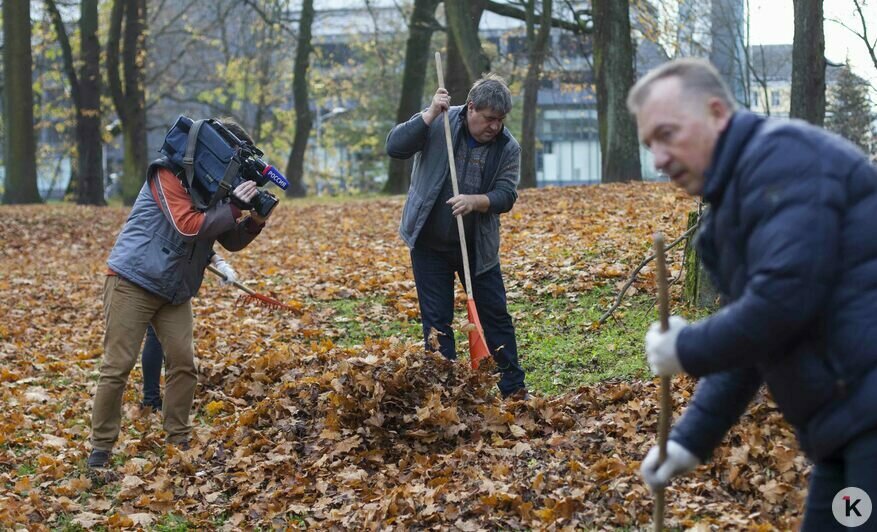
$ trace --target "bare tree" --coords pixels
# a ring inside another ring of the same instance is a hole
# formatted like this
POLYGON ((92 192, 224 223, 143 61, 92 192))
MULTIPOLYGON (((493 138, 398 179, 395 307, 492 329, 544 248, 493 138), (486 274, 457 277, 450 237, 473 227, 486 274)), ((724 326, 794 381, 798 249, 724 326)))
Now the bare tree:
POLYGON ((794 7, 795 29, 793 45, 793 61, 790 117, 803 119, 816 125, 823 126, 825 111, 825 74, 826 62, 824 56, 825 44, 823 22, 823 0, 793 0, 794 7))
POLYGON ((634 74, 633 69, 634 57, 628 0, 593 0, 594 40, 594 65, 596 70, 598 119, 602 166, 602 182, 617 182, 638 181, 642 179, 638 140, 635 121, 626 107, 626 96, 633 84, 634 74))
MULTIPOLYGON (((427 69, 431 55, 430 45, 433 33, 439 27, 434 15, 440 0, 415 0, 409 24, 409 35, 407 40, 401 94, 395 122, 401 123, 422 109, 422 103, 427 69)), ((388 180, 384 187, 384 193, 397 194, 404 193, 409 188, 412 160, 391 159, 389 165, 388 180)))
POLYGON ((46 5, 55 28, 62 51, 64 68, 69 81, 76 117, 77 176, 76 191, 76 202, 85 205, 106 205, 103 190, 102 155, 100 93, 100 45, 97 32, 98 28, 98 0, 82 0, 80 4, 80 70, 76 71, 70 39, 55 0, 46 0, 46 5))
POLYGON ((117 114, 121 123, 124 149, 124 163, 122 179, 122 199, 127 204, 133 204, 142 184, 147 162, 146 108, 145 95, 145 66, 146 0, 113 0, 107 44, 107 69, 109 90, 117 114), (121 56, 123 75, 120 71, 119 60, 121 56))
POLYGON ((5 80, 4 97, 6 135, 5 166, 5 186, 3 203, 10 204, 38 203, 42 201, 37 186, 36 157, 36 146, 33 116, 33 105, 30 4, 24 1, 7 1, 2 5, 4 43, 3 48, 3 62, 5 80))
POLYGON ((877 69, 877 40, 870 35, 865 12, 867 5, 864 0, 851 0, 853 1, 857 23, 855 27, 837 19, 831 19, 831 21, 845 28, 862 41, 867 51, 875 69, 877 69))
POLYGON ((446 88, 450 95, 452 104, 461 104, 465 102, 468 92, 475 80, 490 69, 490 63, 482 48, 478 32, 481 18, 487 4, 487 0, 445 0, 445 6, 448 36, 448 45, 447 62, 445 66, 445 74, 446 88))
POLYGON ((309 105, 308 72, 311 53, 313 49, 311 41, 312 37, 312 26, 315 14, 312 0, 304 0, 302 6, 294 67, 293 94, 296 118, 293 145, 286 167, 286 174, 290 183, 286 193, 291 197, 302 197, 307 193, 303 182, 304 164, 304 159, 311 128, 313 122, 309 105))
POLYGON ((524 83, 524 93, 521 144, 521 165, 520 188, 531 188, 537 186, 536 171, 536 129, 538 94, 540 86, 540 79, 550 37, 552 8, 552 0, 541 0, 541 12, 538 17, 538 32, 537 25, 536 0, 524 0, 524 8, 527 15, 526 27, 528 47, 528 65, 526 77, 524 83))

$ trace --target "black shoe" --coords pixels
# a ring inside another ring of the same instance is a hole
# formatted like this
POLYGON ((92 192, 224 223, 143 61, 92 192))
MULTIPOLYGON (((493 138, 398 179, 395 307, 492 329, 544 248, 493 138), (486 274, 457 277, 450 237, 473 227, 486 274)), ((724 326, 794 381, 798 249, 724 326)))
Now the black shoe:
POLYGON ((505 401, 527 401, 531 399, 531 397, 526 388, 520 388, 503 397, 505 401))
POLYGON ((92 469, 99 468, 105 468, 109 464, 110 456, 110 451, 101 450, 93 449, 90 454, 87 461, 87 466, 92 469))
POLYGON ((159 399, 154 401, 148 402, 145 401, 140 404, 142 409, 150 408, 156 412, 161 412, 162 408, 162 403, 161 399, 159 399))
POLYGON ((178 450, 185 451, 189 451, 191 447, 190 442, 190 440, 186 439, 188 440, 184 440, 177 442, 168 442, 169 445, 171 445, 175 446, 178 450))

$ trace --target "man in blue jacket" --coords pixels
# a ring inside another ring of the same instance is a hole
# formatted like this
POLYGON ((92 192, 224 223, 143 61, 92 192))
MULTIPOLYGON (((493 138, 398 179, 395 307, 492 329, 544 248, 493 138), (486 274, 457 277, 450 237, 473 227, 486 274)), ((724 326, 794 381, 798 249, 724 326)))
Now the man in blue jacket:
POLYGON ((470 258, 473 294, 484 331, 487 345, 501 373, 499 388, 504 397, 526 395, 524 373, 519 364, 514 326, 507 309, 506 295, 499 260, 499 215, 511 210, 517 198, 516 186, 519 180, 520 146, 502 123, 512 106, 510 91, 502 79, 494 75, 488 75, 475 82, 463 106, 450 107, 449 95, 445 89, 437 89, 429 108, 393 128, 387 137, 386 150, 391 157, 402 159, 415 157, 411 183, 401 220, 400 235, 409 247, 421 313, 426 348, 430 349, 431 330, 437 331, 439 350, 447 359, 456 359, 453 329, 454 275, 459 274, 462 280, 463 263, 455 216, 462 214, 470 258), (442 115, 447 110, 450 121, 460 195, 453 196, 442 115))
POLYGON ((683 372, 700 378, 695 395, 669 437, 667 461, 659 465, 657 449, 651 449, 642 465, 641 473, 650 487, 665 486, 672 476, 687 472, 705 460, 746 408, 762 383, 766 383, 780 410, 797 431, 801 448, 814 462, 803 529, 830 530, 843 527, 832 515, 832 502, 840 490, 854 486, 877 498, 877 228, 877 172, 853 144, 804 122, 768 119, 735 108, 734 101, 715 69, 705 60, 687 59, 666 63, 641 79, 630 92, 628 106, 637 119, 640 140, 654 153, 656 167, 692 196, 701 196, 710 205, 698 236, 697 247, 726 304, 718 313, 693 324, 674 316, 666 333, 653 324, 646 337, 646 349, 652 372, 663 377, 683 372))

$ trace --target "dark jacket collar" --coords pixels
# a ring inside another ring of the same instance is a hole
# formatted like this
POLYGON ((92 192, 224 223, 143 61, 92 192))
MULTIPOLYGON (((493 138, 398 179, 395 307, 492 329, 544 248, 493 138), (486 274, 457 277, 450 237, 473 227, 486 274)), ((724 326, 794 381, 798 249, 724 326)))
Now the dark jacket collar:
POLYGON ((712 204, 719 202, 734 172, 738 161, 749 141, 759 126, 764 122, 765 118, 744 110, 739 110, 733 114, 727 126, 718 139, 710 165, 705 172, 705 181, 703 195, 704 200, 712 204))

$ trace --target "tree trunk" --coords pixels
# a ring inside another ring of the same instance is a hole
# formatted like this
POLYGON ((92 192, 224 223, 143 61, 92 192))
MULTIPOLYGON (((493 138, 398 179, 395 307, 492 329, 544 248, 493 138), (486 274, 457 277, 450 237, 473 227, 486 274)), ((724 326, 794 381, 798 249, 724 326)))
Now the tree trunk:
POLYGON ((100 78, 100 44, 98 36, 98 0, 82 0, 81 7, 80 30, 82 64, 79 77, 81 101, 77 116, 78 174, 77 203, 91 205, 105 205, 103 181, 103 146, 101 137, 100 78))
POLYGON ((4 99, 6 124, 5 177, 4 203, 9 204, 38 203, 42 201, 37 187, 36 148, 33 114, 32 68, 30 3, 25 1, 7 1, 2 6, 4 40, 3 51, 3 61, 5 82, 4 99))
MULTIPOLYGON (((683 291, 685 300, 691 305, 701 308, 715 310, 718 306, 719 294, 705 269, 693 243, 695 239, 693 234, 687 241, 683 263, 685 274, 683 291)), ((689 211, 687 227, 688 230, 700 219, 701 211, 689 211)))
POLYGON ((451 105, 461 105, 465 103, 470 89, 475 80, 490 69, 490 63, 482 49, 478 33, 481 17, 486 7, 486 0, 445 0, 445 4, 448 33, 448 50, 445 77, 446 87, 451 98, 451 105))
POLYGON ((71 172, 70 182, 78 204, 97 205, 106 205, 103 190, 102 155, 102 146, 100 132, 100 75, 99 68, 100 46, 97 34, 98 24, 98 11, 97 0, 85 0, 81 1, 80 28, 80 55, 82 63, 78 76, 76 71, 70 41, 55 0, 46 0, 46 4, 55 28, 62 51, 64 67, 71 87, 71 93, 76 116, 77 165, 71 172))
POLYGON ((293 93, 296 116, 293 145, 286 168, 286 175, 291 182, 285 194, 290 197, 303 197, 307 193, 303 181, 304 159, 312 125, 312 118, 309 105, 308 77, 309 60, 312 49, 311 40, 314 15, 313 0, 303 0, 294 67, 293 93))
POLYGON ((115 109, 122 126, 124 153, 123 173, 121 185, 123 202, 127 205, 133 204, 143 183, 147 162, 147 146, 144 72, 145 60, 146 0, 114 0, 111 13, 110 29, 107 44, 107 59, 108 83, 115 109), (123 80, 119 70, 119 60, 120 54, 124 73, 123 80))
POLYGON ((593 5, 594 35, 594 67, 596 76, 598 120, 602 167, 601 183, 638 181, 642 180, 639 152, 639 143, 634 119, 626 107, 626 97, 633 83, 633 71, 634 57, 629 15, 629 0, 594 0, 593 5))
MULTIPOLYGON (((430 43, 435 26, 434 14, 440 0, 415 0, 414 6, 409 26, 409 36, 407 42, 401 94, 395 122, 402 123, 418 112, 422 110, 426 74, 429 61, 432 56, 430 43)), ((412 167, 412 159, 403 160, 390 158, 388 179, 382 192, 393 194, 401 194, 406 192, 410 183, 410 174, 412 167)))
POLYGON ((536 163, 536 132, 538 92, 540 87, 540 79, 551 28, 552 0, 542 0, 542 10, 539 21, 539 29, 537 34, 535 27, 536 23, 535 5, 537 0, 528 0, 526 5, 527 17, 527 37, 529 48, 527 73, 524 83, 524 93, 521 144, 521 171, 519 188, 532 188, 537 186, 536 163))
POLYGON ((825 108, 825 69, 826 65, 824 55, 825 44, 823 22, 823 0, 793 0, 795 27, 793 47, 793 61, 790 117, 803 119, 815 125, 822 126, 824 122, 825 108))

